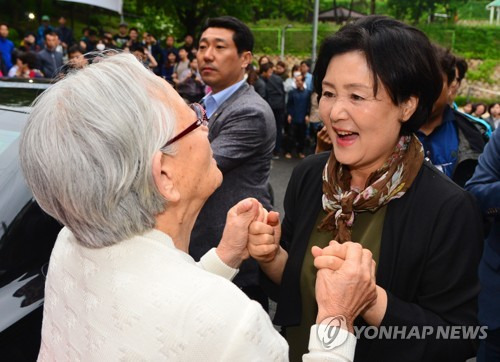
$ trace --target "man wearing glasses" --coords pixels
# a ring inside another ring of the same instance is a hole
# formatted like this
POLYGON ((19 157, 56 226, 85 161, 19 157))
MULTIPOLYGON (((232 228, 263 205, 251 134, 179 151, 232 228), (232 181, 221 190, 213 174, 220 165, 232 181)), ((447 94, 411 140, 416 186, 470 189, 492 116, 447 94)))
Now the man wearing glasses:
MULTIPOLYGON (((190 254, 197 260, 216 244, 222 235, 227 212, 234 204, 247 197, 255 197, 267 210, 271 209, 271 197, 268 185, 272 152, 274 148, 276 131, 274 118, 271 108, 244 79, 245 69, 252 59, 253 36, 249 28, 238 19, 227 16, 209 19, 202 31, 197 54, 198 66, 203 80, 213 91, 202 99, 209 121, 209 138, 217 165, 224 175, 222 185, 207 201, 200 213, 191 236, 190 254)), ((261 303, 267 310, 267 297, 259 287, 258 266, 254 260, 247 260, 241 266, 240 271, 234 282, 251 298, 261 303)))

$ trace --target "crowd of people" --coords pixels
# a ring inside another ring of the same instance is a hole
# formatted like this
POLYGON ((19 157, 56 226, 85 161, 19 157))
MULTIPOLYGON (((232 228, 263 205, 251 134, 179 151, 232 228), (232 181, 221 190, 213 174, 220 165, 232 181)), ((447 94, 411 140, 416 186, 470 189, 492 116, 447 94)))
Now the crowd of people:
MULTIPOLYGON (((209 18, 196 42, 187 36, 185 45, 176 50, 174 38, 168 36, 163 52, 152 35, 143 35, 144 45, 139 45, 139 32, 122 24, 117 35, 108 34, 108 44, 131 52, 105 54, 91 64, 62 78, 38 98, 20 142, 21 167, 40 206, 65 226, 54 246, 47 277, 40 360, 141 358, 155 360, 196 360, 463 361, 477 354, 480 362, 500 357, 500 272, 500 161, 499 103, 490 106, 490 121, 476 109, 472 116, 458 110, 453 102, 467 70, 466 61, 432 42, 417 28, 384 16, 368 16, 342 28, 323 42, 313 73, 307 60, 291 67, 263 56, 252 66, 253 37, 249 27, 234 17, 209 18), (425 338, 355 336, 355 328, 473 328, 486 325, 489 331, 478 352, 477 338, 465 333, 442 339, 433 334, 425 338), (274 211, 269 179, 272 157, 292 158, 292 152, 305 159, 295 168, 287 187, 282 218, 274 211), (273 322, 283 329, 280 337, 267 316, 269 297, 278 303, 273 322), (317 135, 316 154, 305 158, 306 134, 317 135)), ((55 62, 53 51, 45 49, 42 57, 55 62)), ((46 46, 53 40, 51 31, 44 33, 46 46)))

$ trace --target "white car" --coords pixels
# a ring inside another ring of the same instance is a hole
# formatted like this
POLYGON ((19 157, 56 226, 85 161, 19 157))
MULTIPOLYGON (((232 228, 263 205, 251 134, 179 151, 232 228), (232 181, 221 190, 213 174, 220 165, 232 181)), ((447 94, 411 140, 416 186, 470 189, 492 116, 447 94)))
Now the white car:
POLYGON ((20 136, 31 110, 28 106, 39 92, 50 85, 18 82, 5 82, 0 80, 0 355, 3 361, 20 361, 35 360, 39 349, 43 298, 45 278, 50 254, 61 225, 42 211, 34 199, 24 180, 19 162, 19 146, 20 136))

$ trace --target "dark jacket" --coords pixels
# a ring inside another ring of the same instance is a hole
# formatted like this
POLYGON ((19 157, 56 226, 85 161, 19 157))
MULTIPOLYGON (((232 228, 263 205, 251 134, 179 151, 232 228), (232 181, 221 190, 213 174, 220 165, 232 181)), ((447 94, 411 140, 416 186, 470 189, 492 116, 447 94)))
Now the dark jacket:
MULTIPOLYGON (((240 201, 248 197, 253 197, 260 201, 267 210, 271 209, 271 197, 268 186, 271 164, 272 152, 275 146, 276 130, 274 117, 272 111, 266 101, 260 97, 248 83, 244 82, 226 101, 219 106, 209 119, 209 138, 216 162, 223 175, 222 185, 211 195, 203 207, 198 217, 191 235, 190 254, 197 260, 213 247, 217 246, 221 238, 225 223, 228 210, 240 201)), ((253 259, 248 259, 240 266, 240 271, 234 280, 235 284, 241 287, 257 286, 259 281, 259 275, 257 263, 253 259)))
POLYGON ((56 30, 57 35, 58 34, 60 41, 66 43, 69 48, 74 42, 73 33, 72 29, 69 28, 65 26, 61 27, 58 27, 56 30))
POLYGON ((459 147, 457 159, 457 163, 453 172, 452 178, 459 186, 464 187, 466 182, 471 178, 478 163, 479 155, 482 153, 485 146, 485 139, 475 124, 464 116, 460 111, 453 110, 455 121, 458 131, 459 143, 459 147))
MULTIPOLYGON (((381 325, 392 326, 422 326, 455 325, 462 326, 477 325, 477 296, 479 292, 477 270, 482 248, 482 228, 479 211, 472 196, 464 191, 431 165, 425 162, 411 187, 402 198, 393 200, 388 205, 383 229, 376 283, 387 291, 388 299, 387 311, 381 325)), ((323 153, 309 157, 294 169, 285 195, 281 245, 289 252, 280 287, 276 286, 262 274, 262 282, 272 297, 277 299, 278 304, 274 323, 283 326, 299 325, 301 316, 300 273, 309 238, 322 204, 322 172, 330 153, 323 153)), ((424 340, 359 339, 356 349, 355 361, 463 361, 475 354, 475 341, 470 340, 436 339, 428 337, 424 340)), ((362 323, 358 317, 357 324, 362 323)))
POLYGON ((56 51, 50 51, 46 49, 42 49, 37 55, 38 60, 39 64, 39 68, 43 73, 46 78, 53 78, 57 76, 61 70, 63 63, 63 58, 61 53, 56 51))
POLYGON ((293 89, 288 93, 287 111, 288 115, 291 115, 292 119, 292 123, 297 124, 306 124, 305 117, 309 115, 311 106, 311 102, 310 91, 307 89, 300 90, 298 89, 293 89))
POLYGON ((260 95, 263 99, 267 99, 266 83, 259 75, 253 85, 255 92, 260 95))
POLYGON ((466 189, 473 193, 478 200, 484 215, 489 218, 493 219, 493 225, 486 241, 485 248, 479 271, 479 275, 482 287, 479 302, 479 312, 480 322, 492 329, 500 329, 500 298, 498 293, 498 289, 500 285, 500 131, 496 130, 493 134, 491 139, 479 159, 479 163, 473 176, 467 184, 466 189))
POLYGON ((270 78, 266 82, 266 99, 269 104, 273 110, 285 110, 285 93, 284 89, 283 80, 277 74, 272 74, 270 78))

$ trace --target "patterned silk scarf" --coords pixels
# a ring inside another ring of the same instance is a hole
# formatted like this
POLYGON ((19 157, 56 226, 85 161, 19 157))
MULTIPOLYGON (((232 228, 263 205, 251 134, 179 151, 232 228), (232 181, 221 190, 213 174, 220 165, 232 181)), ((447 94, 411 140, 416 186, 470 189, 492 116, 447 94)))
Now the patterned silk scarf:
POLYGON ((328 214, 323 220, 319 229, 333 232, 333 238, 340 243, 351 240, 351 233, 356 213, 367 211, 374 212, 384 205, 388 204, 390 200, 402 197, 409 188, 419 171, 423 162, 424 156, 423 148, 416 136, 402 136, 397 144, 393 153, 383 166, 369 176, 364 190, 356 190, 351 188, 351 174, 347 167, 336 160, 333 150, 323 172, 323 195, 322 200, 323 208, 328 214))

